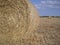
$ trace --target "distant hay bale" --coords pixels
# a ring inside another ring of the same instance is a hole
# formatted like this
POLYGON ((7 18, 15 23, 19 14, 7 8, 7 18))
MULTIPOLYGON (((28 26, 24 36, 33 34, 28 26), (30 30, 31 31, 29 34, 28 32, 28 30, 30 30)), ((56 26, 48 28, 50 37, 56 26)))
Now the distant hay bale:
MULTIPOLYGON (((30 5, 30 2, 26 0, 0 0, 0 44, 3 45, 8 45, 10 42, 10 44, 15 42, 14 41, 20 40, 23 36, 30 33, 34 30, 36 30, 38 25, 39 25, 39 17, 34 6, 33 7, 31 3, 30 5), (7 44, 4 44, 5 43, 7 44)), ((14 44, 13 43, 13 45, 14 45, 14 44)))

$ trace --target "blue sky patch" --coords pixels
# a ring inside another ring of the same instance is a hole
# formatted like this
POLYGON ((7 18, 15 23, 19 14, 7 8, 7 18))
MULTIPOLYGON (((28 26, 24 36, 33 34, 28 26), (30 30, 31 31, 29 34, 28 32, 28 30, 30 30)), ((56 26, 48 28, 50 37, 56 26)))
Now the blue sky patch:
POLYGON ((38 11, 40 16, 60 16, 60 0, 30 0, 35 6, 36 7, 38 11))

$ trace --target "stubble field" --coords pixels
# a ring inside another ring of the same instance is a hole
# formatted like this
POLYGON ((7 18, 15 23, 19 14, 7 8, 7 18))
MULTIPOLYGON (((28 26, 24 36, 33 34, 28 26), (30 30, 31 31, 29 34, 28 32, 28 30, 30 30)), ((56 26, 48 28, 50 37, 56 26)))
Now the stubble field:
POLYGON ((38 44, 39 45, 60 45, 60 18, 56 17, 41 17, 40 20, 40 24, 39 29, 35 31, 37 35, 37 39, 40 40, 38 44), (39 38, 38 39, 38 37, 39 37, 39 38))

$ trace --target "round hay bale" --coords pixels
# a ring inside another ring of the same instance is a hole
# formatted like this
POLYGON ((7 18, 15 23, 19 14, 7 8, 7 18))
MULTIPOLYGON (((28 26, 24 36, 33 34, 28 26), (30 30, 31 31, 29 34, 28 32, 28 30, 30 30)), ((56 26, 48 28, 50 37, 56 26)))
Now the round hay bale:
POLYGON ((32 31, 37 29, 39 24, 39 17, 37 12, 36 11, 35 7, 27 0, 0 0, 0 44, 3 45, 9 45, 7 44, 12 45, 16 45, 15 42, 21 39, 23 38, 21 37, 25 37, 24 36, 31 33, 32 31))

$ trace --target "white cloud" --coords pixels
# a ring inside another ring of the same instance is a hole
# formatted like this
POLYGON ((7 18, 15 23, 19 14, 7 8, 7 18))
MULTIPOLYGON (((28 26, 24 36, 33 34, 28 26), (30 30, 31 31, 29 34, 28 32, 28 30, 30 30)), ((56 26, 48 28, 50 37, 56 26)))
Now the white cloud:
POLYGON ((36 4, 35 3, 35 7, 39 9, 40 9, 40 5, 36 4))
POLYGON ((39 3, 41 4, 37 4, 35 5, 38 9, 47 7, 52 8, 60 8, 60 0, 43 0, 39 3))

